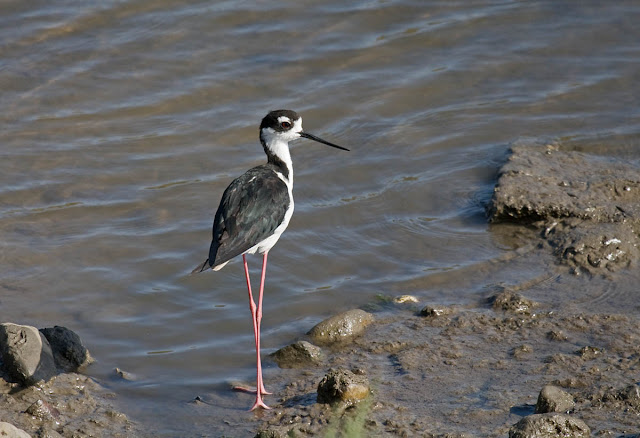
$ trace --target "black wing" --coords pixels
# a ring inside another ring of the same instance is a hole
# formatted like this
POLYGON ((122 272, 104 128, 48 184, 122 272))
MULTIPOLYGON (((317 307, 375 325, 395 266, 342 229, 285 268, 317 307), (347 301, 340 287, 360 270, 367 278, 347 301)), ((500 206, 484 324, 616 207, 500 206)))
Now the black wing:
POLYGON ((213 267, 226 262, 246 251, 271 235, 283 220, 290 203, 287 185, 277 175, 269 165, 263 165, 251 169, 233 181, 225 191, 215 216, 213 227, 213 237, 209 254, 209 266, 213 267))

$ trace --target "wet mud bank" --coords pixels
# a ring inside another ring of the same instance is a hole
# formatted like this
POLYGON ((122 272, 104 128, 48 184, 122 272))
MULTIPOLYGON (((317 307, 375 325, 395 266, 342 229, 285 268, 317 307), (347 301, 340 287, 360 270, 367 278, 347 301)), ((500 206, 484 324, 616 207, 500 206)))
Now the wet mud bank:
POLYGON ((363 335, 346 344, 325 348, 326 360, 321 366, 287 373, 285 388, 271 397, 273 410, 261 413, 258 437, 310 436, 518 436, 558 436, 544 432, 563 430, 566 436, 619 436, 638 431, 640 420, 640 388, 637 383, 640 366, 640 325, 637 318, 613 314, 564 313, 508 291, 502 291, 478 308, 437 307, 441 312, 433 312, 433 306, 422 312, 419 303, 387 304, 363 335), (357 402, 328 401, 323 387, 328 375, 344 369, 366 376, 370 392, 357 402))
POLYGON ((60 437, 127 437, 144 435, 127 416, 113 407, 115 395, 86 375, 78 374, 94 361, 77 334, 66 328, 58 326, 39 330, 34 327, 3 322, 0 326, 0 436, 53 438, 60 437))
POLYGON ((534 227, 540 230, 540 235, 563 263, 572 267, 574 274, 588 273, 603 274, 636 265, 640 253, 638 248, 640 227, 640 169, 626 159, 589 154, 574 150, 564 150, 558 143, 538 144, 527 142, 519 142, 512 147, 506 164, 501 168, 498 182, 487 210, 492 223, 513 222, 534 227))

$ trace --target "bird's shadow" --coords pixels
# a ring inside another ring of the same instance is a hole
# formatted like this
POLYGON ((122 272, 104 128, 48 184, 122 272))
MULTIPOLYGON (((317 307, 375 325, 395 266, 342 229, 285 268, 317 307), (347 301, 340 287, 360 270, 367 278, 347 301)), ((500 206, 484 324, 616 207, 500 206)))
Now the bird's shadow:
POLYGON ((281 403, 283 407, 297 407, 310 406, 315 404, 317 400, 317 392, 312 392, 307 394, 297 395, 286 399, 281 403))
POLYGON ((530 415, 534 413, 535 413, 535 405, 527 404, 521 404, 523 405, 514 406, 510 408, 510 413, 513 414, 523 417, 530 415))

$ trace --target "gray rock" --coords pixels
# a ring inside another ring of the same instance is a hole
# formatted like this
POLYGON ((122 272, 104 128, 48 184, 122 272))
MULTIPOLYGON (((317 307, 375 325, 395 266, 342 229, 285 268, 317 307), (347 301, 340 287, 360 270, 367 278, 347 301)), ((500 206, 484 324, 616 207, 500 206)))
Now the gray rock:
POLYGON ((65 327, 55 326, 56 327, 40 329, 40 331, 47 339, 51 346, 56 364, 63 372, 76 372, 80 367, 88 365, 94 361, 89 352, 82 343, 79 336, 71 330, 65 327))
POLYGON ((308 332, 313 341, 319 344, 327 344, 348 341, 363 333, 366 327, 374 321, 374 317, 369 313, 359 309, 355 309, 334 316, 319 323, 308 332))
POLYGON ((590 437, 590 429, 583 421, 565 414, 555 413, 546 413, 544 414, 535 414, 523 418, 510 429, 509 434, 509 438, 555 438, 559 437, 568 438, 583 438, 590 437))
POLYGON ((40 380, 48 380, 57 374, 57 370, 50 345, 46 338, 34 327, 3 322, 0 326, 0 354, 5 372, 18 383, 25 385, 31 385, 40 380))
POLYGON ((536 414, 557 412, 558 413, 566 413, 574 409, 575 405, 574 399, 570 394, 558 387, 553 385, 545 385, 542 389, 540 393, 536 404, 535 411, 536 414))
POLYGON ((277 363, 280 368, 302 368, 320 365, 324 359, 324 354, 320 348, 306 341, 297 341, 299 342, 283 347, 269 356, 277 363))
POLYGON ((353 405, 363 400, 368 396, 370 391, 368 378, 363 374, 356 374, 351 371, 343 369, 329 371, 318 385, 317 394, 317 403, 327 403, 331 404, 342 403, 348 406, 353 405))
POLYGON ((0 436, 4 438, 31 438, 29 434, 22 430, 17 428, 11 424, 4 422, 0 422, 0 436))

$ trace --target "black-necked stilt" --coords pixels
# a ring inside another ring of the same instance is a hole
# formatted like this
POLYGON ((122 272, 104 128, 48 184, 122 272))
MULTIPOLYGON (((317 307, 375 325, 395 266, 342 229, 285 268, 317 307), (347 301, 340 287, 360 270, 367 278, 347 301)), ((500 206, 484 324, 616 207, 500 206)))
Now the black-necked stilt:
MULTIPOLYGON (((289 110, 275 110, 264 116, 260 126, 260 141, 268 158, 267 163, 253 168, 233 181, 224 192, 213 222, 213 239, 210 247, 208 259, 192 272, 200 272, 210 268, 217 271, 222 268, 233 258, 242 254, 252 316, 257 357, 257 373, 256 400, 251 410, 260 407, 270 409, 262 400, 262 395, 269 394, 265 389, 262 379, 260 351, 260 326, 262 315, 262 302, 268 252, 276 243, 288 225, 294 210, 294 202, 292 193, 293 181, 293 171, 288 142, 304 137, 343 150, 347 149, 302 131, 302 119, 296 112, 289 110), (260 287, 257 306, 253 298, 246 255, 256 253, 263 255, 260 287)), ((233 389, 254 392, 251 388, 237 387, 233 389)))

